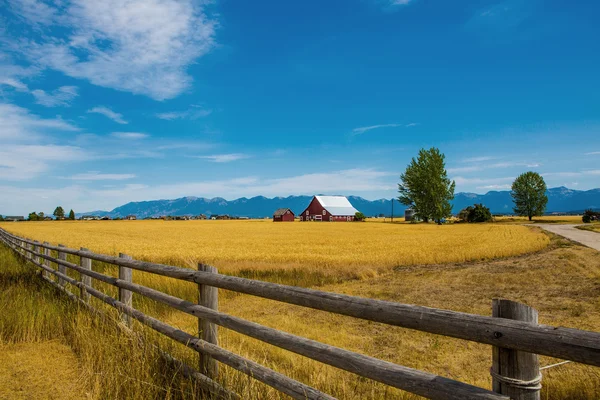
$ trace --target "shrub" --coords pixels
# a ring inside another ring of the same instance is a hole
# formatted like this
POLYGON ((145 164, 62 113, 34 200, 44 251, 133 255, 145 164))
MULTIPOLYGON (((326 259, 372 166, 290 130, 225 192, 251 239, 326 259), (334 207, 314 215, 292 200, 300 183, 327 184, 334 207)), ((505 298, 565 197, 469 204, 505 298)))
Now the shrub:
POLYGON ((600 218, 600 212, 596 212, 591 209, 589 209, 585 211, 582 217, 582 221, 585 223, 589 223, 595 220, 599 220, 600 218))
POLYGON ((475 204, 474 206, 470 206, 460 211, 458 217, 461 222, 471 222, 469 223, 478 222, 487 222, 492 221, 492 215, 489 208, 481 204, 475 204))
POLYGON ((362 212, 356 212, 354 217, 354 221, 362 222, 363 221, 367 218, 366 217, 362 212))

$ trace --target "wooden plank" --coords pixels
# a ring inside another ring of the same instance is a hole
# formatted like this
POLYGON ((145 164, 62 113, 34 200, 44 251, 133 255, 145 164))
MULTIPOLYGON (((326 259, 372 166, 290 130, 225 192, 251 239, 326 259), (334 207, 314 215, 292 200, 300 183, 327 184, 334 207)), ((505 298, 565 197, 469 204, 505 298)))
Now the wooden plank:
MULTIPOLYGON (((314 399, 333 400, 334 398, 313 388, 267 368, 259 364, 207 342, 136 310, 94 288, 88 287, 85 289, 92 295, 153 329, 178 342, 199 352, 207 353, 217 360, 258 380, 298 400, 314 399)), ((77 287, 82 287, 82 283, 57 271, 48 268, 49 272, 77 287)), ((38 264, 41 268, 46 269, 46 265, 38 264)), ((77 268, 81 269, 78 265, 72 264, 77 268)), ((97 273, 92 271, 92 275, 97 273)), ((76 299, 72 294, 68 293, 76 299)))
MULTIPOLYGON (((218 311, 218 289, 209 285, 198 284, 199 297, 198 304, 203 307, 218 311)), ((199 337, 203 340, 207 342, 218 346, 218 329, 217 325, 204 318, 198 318, 198 327, 199 337)), ((199 353, 199 368, 200 372, 213 379, 218 376, 218 364, 213 358, 205 354, 199 353)), ((200 263, 197 270, 211 273, 218 273, 217 269, 208 265, 200 263)))
MULTIPOLYGON (((541 380, 542 376, 539 367, 538 355, 527 352, 493 346, 493 363, 491 372, 493 380, 493 392, 504 394, 515 400, 540 400, 541 380)), ((492 311, 495 318, 503 318, 538 323, 538 311, 524 304, 502 299, 493 299, 492 311)))
MULTIPOLYGON (((92 286, 92 278, 88 275, 80 273, 80 281, 85 285, 80 288, 80 296, 82 300, 86 303, 90 303, 90 296, 87 292, 85 288, 87 286, 92 286)), ((84 269, 92 271, 92 259, 82 256, 80 258, 80 266, 84 269)), ((80 251, 88 252, 88 249, 82 247, 80 251)))
MULTIPOLYGON (((119 301, 129 307, 133 306, 132 305, 132 292, 128 290, 123 288, 119 288, 119 301)), ((119 279, 128 282, 132 282, 132 269, 124 266, 119 266, 119 279)), ((129 315, 123 313, 122 319, 126 326, 131 327, 132 321, 129 315)), ((124 253, 120 253, 118 258, 125 260, 130 260, 133 258, 124 253)))
MULTIPOLYGON (((364 298, 277 284, 218 274, 214 274, 155 263, 132 260, 121 260, 117 257, 91 253, 90 258, 101 261, 174 278, 293 304, 363 319, 487 344, 575 361, 586 364, 600 366, 600 333, 574 329, 535 324, 528 322, 489 317, 452 311, 364 298)), ((70 254, 78 254, 79 250, 69 249, 70 254)))
POLYGON ((220 325, 271 344, 346 370, 387 384, 395 387, 435 399, 506 399, 506 398, 483 389, 424 372, 401 366, 293 335, 260 325, 182 300, 153 289, 107 276, 93 271, 84 271, 79 266, 71 264, 70 268, 92 275, 94 278, 121 288, 125 288, 193 315, 211 321, 220 325))
MULTIPOLYGON (((66 261, 67 259, 67 252, 63 251, 66 247, 58 243, 58 249, 57 247, 58 255, 58 260, 62 261, 66 261)), ((58 270, 61 274, 66 275, 67 275, 67 273, 66 266, 56 261, 58 265, 58 270)), ((59 285, 64 287, 66 285, 66 281, 63 279, 59 278, 59 285)))

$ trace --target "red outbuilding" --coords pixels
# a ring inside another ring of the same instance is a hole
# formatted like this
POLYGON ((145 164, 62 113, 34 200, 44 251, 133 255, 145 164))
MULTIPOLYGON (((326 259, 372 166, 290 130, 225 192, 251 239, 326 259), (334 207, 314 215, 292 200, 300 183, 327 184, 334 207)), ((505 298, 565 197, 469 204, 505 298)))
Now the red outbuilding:
POLYGON ((273 216, 273 221, 276 222, 293 222, 295 218, 295 213, 294 215, 293 211, 288 208, 281 208, 277 210, 276 210, 273 216))
POLYGON ((302 213, 300 217, 300 221, 353 221, 356 213, 359 212, 351 204, 347 198, 343 196, 314 196, 310 204, 302 213))

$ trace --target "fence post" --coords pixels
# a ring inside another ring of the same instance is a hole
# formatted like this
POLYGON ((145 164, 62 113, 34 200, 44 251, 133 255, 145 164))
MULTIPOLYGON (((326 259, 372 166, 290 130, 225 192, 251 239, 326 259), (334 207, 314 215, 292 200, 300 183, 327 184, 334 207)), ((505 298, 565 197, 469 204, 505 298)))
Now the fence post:
MULTIPOLYGON (((493 363, 491 371, 494 392, 507 395, 514 400, 540 400, 541 378, 538 355, 532 353, 493 346, 493 363)), ((529 322, 538 323, 538 311, 524 304, 502 299, 493 299, 492 312, 493 317, 510 319, 529 322)))
MULTIPOLYGON (((198 284, 199 296, 198 304, 205 307, 218 311, 218 288, 202 284, 198 284)), ((207 342, 218 346, 218 328, 216 324, 212 323, 199 317, 198 322, 199 337, 203 340, 207 342)), ((199 353, 199 364, 200 372, 210 378, 215 379, 218 374, 218 366, 217 361, 210 356, 205 354, 199 353)), ((217 268, 204 264, 198 263, 198 271, 218 274, 217 268)))
MULTIPOLYGON (((80 266, 87 270, 92 270, 92 259, 80 256, 80 266)), ((90 300, 90 295, 84 287, 80 287, 80 296, 85 302, 89 304, 90 300)), ((83 284, 88 286, 92 286, 92 279, 90 276, 86 275, 80 273, 80 280, 83 284)), ((80 250, 83 251, 90 251, 86 248, 81 247, 80 250)))
MULTIPOLYGON (((36 253, 40 251, 39 241, 34 241, 35 245, 34 244, 33 249, 36 253)), ((39 263, 40 263, 40 259, 39 256, 35 255, 33 258, 34 262, 39 263)))
MULTIPOLYGON (((120 301, 130 307, 132 306, 132 292, 126 289, 119 288, 119 301, 120 301)), ((127 267, 119 266, 119 279, 124 280, 128 282, 132 282, 132 269, 127 267)), ((131 326, 131 317, 126 314, 122 314, 122 318, 124 323, 129 327, 131 326)), ((119 253, 119 258, 130 260, 132 259, 132 257, 122 253, 119 253)))
MULTIPOLYGON (((26 258, 31 260, 32 259, 32 255, 30 251, 27 251, 26 254, 26 258)), ((32 245, 30 243, 26 243, 26 246, 27 250, 31 250, 32 249, 32 245)))
MULTIPOLYGON (((67 253, 59 251, 58 254, 58 259, 61 260, 66 261, 67 259, 67 253)), ((67 275, 67 270, 65 266, 60 264, 58 264, 58 271, 63 274, 67 275)), ((64 288, 66 284, 65 280, 61 278, 59 278, 59 285, 63 287, 64 288)), ((58 244, 58 247, 65 247, 64 245, 58 244)))
MULTIPOLYGON (((45 247, 43 247, 43 253, 47 256, 51 256, 51 251, 45 247)), ((51 267, 51 263, 49 260, 45 259, 44 261, 44 265, 48 267, 51 267)), ((44 276, 49 279, 51 279, 51 275, 48 271, 44 271, 44 276)), ((43 246, 45 246, 49 244, 48 242, 43 242, 43 246)))

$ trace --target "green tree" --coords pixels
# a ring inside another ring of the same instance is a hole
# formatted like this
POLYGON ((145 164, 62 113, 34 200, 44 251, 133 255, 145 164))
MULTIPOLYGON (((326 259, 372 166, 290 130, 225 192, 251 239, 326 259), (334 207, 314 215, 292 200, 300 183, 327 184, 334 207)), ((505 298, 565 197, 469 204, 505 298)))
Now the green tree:
POLYGON ((533 216, 542 216, 545 210, 548 200, 546 193, 547 187, 544 180, 540 174, 531 171, 522 174, 516 178, 512 185, 512 190, 511 195, 515 205, 513 209, 516 214, 520 216, 527 216, 530 222, 533 216))
POLYGON ((492 215, 489 208, 481 204, 476 204, 473 206, 469 206, 459 212, 459 219, 462 221, 471 223, 476 222, 488 222, 492 220, 492 215))
POLYGON ((455 182, 448 179, 445 167, 445 156, 435 147, 428 150, 420 149, 417 159, 413 158, 400 178, 399 191, 399 202, 414 210, 417 217, 427 223, 431 218, 440 224, 441 219, 451 216, 452 208, 450 202, 454 197, 455 182))
POLYGON ((75 220, 75 214, 73 210, 71 209, 69 213, 69 215, 68 219, 71 220, 75 220))
POLYGON ((362 212, 356 212, 354 217, 354 221, 360 222, 361 221, 365 221, 366 217, 362 212))
POLYGON ((39 219, 39 218, 38 214, 34 211, 34 212, 29 213, 28 218, 29 221, 38 221, 39 219))
POLYGON ((54 210, 53 214, 56 218, 57 219, 64 219, 65 215, 64 209, 60 206, 59 206, 54 210))
POLYGON ((4 221, 4 219, 2 215, 0 215, 0 221, 4 221))

